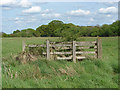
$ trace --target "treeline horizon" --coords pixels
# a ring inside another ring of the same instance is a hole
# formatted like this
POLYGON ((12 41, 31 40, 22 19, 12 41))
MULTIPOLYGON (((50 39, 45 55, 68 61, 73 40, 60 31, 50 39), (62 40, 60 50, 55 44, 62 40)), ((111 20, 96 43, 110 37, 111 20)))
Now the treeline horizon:
POLYGON ((4 33, 3 31, 2 36, 3 37, 70 37, 68 38, 72 37, 70 38, 83 37, 94 37, 98 36, 105 37, 118 36, 119 32, 119 22, 118 20, 114 22, 113 23, 108 25, 109 24, 104 24, 101 26, 98 25, 94 26, 81 26, 75 25, 71 23, 66 24, 66 23, 61 22, 63 21, 56 20, 54 20, 49 23, 47 24, 49 25, 42 25, 37 28, 35 29, 37 30, 35 30, 31 28, 20 30, 13 31, 13 33, 9 34, 4 33))

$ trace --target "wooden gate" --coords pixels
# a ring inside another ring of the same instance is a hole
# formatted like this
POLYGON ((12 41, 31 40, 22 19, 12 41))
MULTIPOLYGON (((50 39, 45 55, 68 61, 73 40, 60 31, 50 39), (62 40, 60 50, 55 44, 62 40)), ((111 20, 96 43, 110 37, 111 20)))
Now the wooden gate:
POLYGON ((23 41, 23 51, 24 51, 26 46, 30 48, 33 47, 31 48, 36 47, 46 47, 46 51, 45 49, 46 52, 42 52, 42 54, 46 56, 47 59, 64 60, 74 60, 72 61, 76 63, 76 59, 77 60, 88 58, 90 57, 95 58, 101 58, 102 56, 102 43, 100 38, 98 37, 96 41, 85 41, 77 42, 79 41, 65 42, 51 42, 48 40, 46 41, 46 45, 26 45, 23 41))

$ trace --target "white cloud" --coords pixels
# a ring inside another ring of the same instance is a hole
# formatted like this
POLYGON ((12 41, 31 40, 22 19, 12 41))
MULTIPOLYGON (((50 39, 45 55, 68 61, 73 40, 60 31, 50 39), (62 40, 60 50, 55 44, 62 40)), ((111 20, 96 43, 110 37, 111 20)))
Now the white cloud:
POLYGON ((16 17, 15 20, 19 20, 19 17, 16 17))
POLYGON ((51 9, 46 9, 41 12, 43 13, 50 13, 54 11, 51 9))
POLYGON ((108 14, 108 15, 105 16, 110 17, 112 16, 108 14))
POLYGON ((46 8, 45 12, 49 12, 51 10, 47 9, 46 8))
POLYGON ((14 20, 16 21, 21 20, 24 18, 16 17, 14 20))
POLYGON ((46 13, 42 14, 40 14, 44 17, 60 17, 62 15, 58 13, 45 14, 46 13))
POLYGON ((22 22, 20 21, 15 21, 16 24, 20 24, 22 22))
POLYGON ((90 21, 94 21, 94 19, 92 18, 90 18, 90 21))
POLYGON ((117 20, 112 20, 112 22, 115 22, 117 20))
MULTIPOLYGON (((33 4, 31 3, 27 0, 19 0, 21 1, 15 0, 0 0, 0 6, 15 7, 19 7, 17 6, 22 7, 29 7, 33 4)), ((3 9, 4 9, 4 8, 3 7, 3 9)))
POLYGON ((13 5, 17 3, 17 1, 15 0, 0 0, 0 5, 3 6, 13 5))
POLYGON ((45 14, 46 13, 42 14, 40 14, 44 17, 60 17, 62 15, 58 13, 45 14))
POLYGON ((54 14, 53 15, 53 16, 58 17, 62 16, 61 15, 61 14, 56 13, 54 14))
POLYGON ((90 11, 86 10, 87 11, 80 9, 76 10, 73 10, 69 12, 69 14, 74 15, 89 15, 90 13, 90 11))
POLYGON ((39 13, 41 10, 42 9, 38 6, 32 6, 31 8, 21 11, 24 13, 39 13))
POLYGON ((4 10, 10 10, 12 8, 7 7, 3 7, 4 10))
POLYGON ((21 0, 19 4, 17 5, 20 5, 22 7, 29 7, 33 4, 31 3, 27 0, 21 0))
POLYGON ((101 13, 117 13, 118 9, 115 7, 109 7, 107 8, 100 8, 99 11, 101 13))

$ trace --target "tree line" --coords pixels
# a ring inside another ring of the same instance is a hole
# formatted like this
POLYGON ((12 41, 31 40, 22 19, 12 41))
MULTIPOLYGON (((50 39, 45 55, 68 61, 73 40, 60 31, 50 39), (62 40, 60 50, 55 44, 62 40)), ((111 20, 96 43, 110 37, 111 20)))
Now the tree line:
POLYGON ((56 20, 54 20, 49 23, 47 24, 49 25, 42 25, 37 28, 35 29, 37 30, 35 30, 31 28, 20 30, 12 31, 14 32, 10 34, 2 33, 2 37, 65 37, 69 39, 73 38, 71 39, 73 39, 77 37, 84 37, 82 36, 86 37, 88 36, 91 37, 101 36, 103 37, 118 36, 120 30, 119 29, 118 20, 114 22, 113 23, 108 25, 109 24, 104 24, 101 26, 98 25, 94 26, 81 26, 75 25, 71 23, 66 24, 66 23, 61 22, 63 21, 56 20))

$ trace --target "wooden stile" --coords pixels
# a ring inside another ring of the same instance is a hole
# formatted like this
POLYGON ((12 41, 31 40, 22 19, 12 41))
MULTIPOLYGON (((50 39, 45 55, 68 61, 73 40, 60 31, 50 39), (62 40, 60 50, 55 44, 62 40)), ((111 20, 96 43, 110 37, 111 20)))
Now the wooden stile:
POLYGON ((57 57, 57 59, 62 60, 66 60, 64 59, 68 60, 72 59, 72 56, 68 56, 70 57, 57 57))
POLYGON ((47 59, 50 59, 50 49, 49 44, 49 40, 46 41, 47 53, 47 59))
POLYGON ((94 43, 76 43, 75 47, 76 46, 94 46, 96 44, 94 43))
POLYGON ((82 44, 80 43, 85 44, 94 44, 98 42, 94 41, 82 41, 80 42, 76 42, 76 44, 80 44, 78 43, 82 44))
POLYGON ((76 54, 95 54, 97 52, 93 51, 80 51, 76 52, 76 54))
MULTIPOLYGON (((102 58, 102 42, 100 38, 98 37, 96 41, 83 41, 79 42, 75 41, 69 42, 51 42, 48 40, 46 41, 46 45, 27 45, 29 47, 43 47, 43 49, 45 49, 44 47, 46 47, 46 52, 42 52, 43 55, 46 55, 47 59, 50 59, 54 57, 54 59, 57 58, 55 59, 64 60, 73 60, 74 63, 76 63, 76 58, 77 60, 80 59, 84 59, 89 57, 90 54, 90 58, 93 54, 94 56, 92 57, 98 58, 102 58)), ((25 43, 23 40, 22 49, 24 52, 25 50, 26 45, 25 43)))
POLYGON ((72 44, 72 42, 50 42, 50 44, 72 44))
POLYGON ((76 41, 73 41, 73 62, 76 63, 76 45, 75 47, 76 41))
POLYGON ((24 40, 22 42, 22 50, 24 53, 26 45, 26 44, 24 40))
MULTIPOLYGON (((51 55, 61 55, 68 54, 72 54, 72 52, 50 52, 51 55)), ((43 52, 43 54, 46 54, 46 52, 43 52)))
POLYGON ((57 44, 51 45, 50 43, 50 47, 62 47, 69 46, 73 46, 70 44, 57 44))
MULTIPOLYGON (((93 51, 76 51, 78 52, 75 51, 76 54, 95 54, 97 52, 93 51)), ((50 52, 51 55, 63 55, 68 54, 72 54, 72 52, 50 52)), ((46 53, 47 52, 43 52, 44 56, 46 53)))
POLYGON ((80 56, 75 58, 79 59, 85 59, 87 57, 83 56, 80 56))

